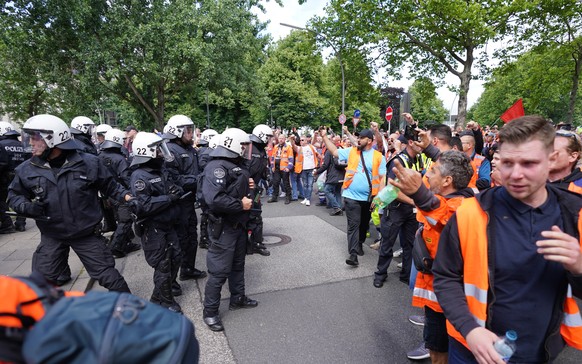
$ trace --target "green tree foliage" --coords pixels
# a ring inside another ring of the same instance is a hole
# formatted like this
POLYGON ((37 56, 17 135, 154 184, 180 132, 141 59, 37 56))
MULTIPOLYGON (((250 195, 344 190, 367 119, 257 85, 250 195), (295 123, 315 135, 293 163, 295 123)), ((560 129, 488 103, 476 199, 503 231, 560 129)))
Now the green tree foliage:
POLYGON ((414 81, 409 90, 411 102, 411 112, 415 119, 420 121, 423 126, 429 123, 443 123, 448 112, 444 107, 442 101, 437 96, 436 87, 432 81, 428 78, 419 78, 414 81))
POLYGON ((363 48, 371 54, 378 54, 390 75, 398 76, 403 65, 410 64, 410 74, 415 77, 435 77, 440 80, 448 71, 459 78, 459 123, 464 123, 467 106, 467 95, 471 79, 475 77, 473 67, 483 63, 487 60, 486 52, 477 53, 489 42, 501 39, 505 34, 519 4, 506 0, 481 1, 469 0, 428 0, 424 1, 406 0, 332 0, 328 6, 326 18, 315 19, 314 26, 326 34, 330 34, 339 39, 344 48, 363 48))
MULTIPOLYGON (((216 112, 230 113, 234 125, 239 125, 242 119, 249 116, 248 109, 258 84, 254 79, 267 39, 257 34, 264 27, 250 11, 251 7, 260 5, 259 1, 223 0, 196 2, 185 0, 119 0, 107 1, 17 0, 3 4, 1 29, 4 48, 15 51, 3 53, 3 64, 0 71, 3 75, 10 71, 8 64, 19 64, 22 75, 16 86, 18 92, 26 93, 26 101, 3 99, 7 110, 30 109, 29 114, 52 109, 54 113, 69 117, 79 113, 93 113, 104 106, 99 104, 100 100, 120 100, 134 108, 132 123, 161 129, 169 113, 184 111, 193 116, 203 115, 206 103, 206 93, 216 112), (18 48, 8 48, 18 42, 18 37, 27 41, 18 48), (23 107, 26 103, 39 106, 23 107)), ((12 75, 8 74, 7 79, 17 79, 12 75)))
POLYGON ((558 48, 569 55, 569 72, 563 76, 568 78, 570 82, 569 94, 567 115, 562 119, 570 124, 574 119, 582 68, 582 2, 578 0, 534 0, 526 2, 527 10, 515 28, 518 36, 516 44, 509 50, 516 49, 520 52, 524 46, 531 49, 551 47, 549 48, 558 48))
POLYGON ((287 129, 293 126, 318 126, 325 117, 327 108, 327 101, 321 94, 324 84, 323 61, 317 49, 313 35, 307 32, 299 31, 292 31, 290 35, 276 43, 268 52, 268 58, 259 71, 259 76, 265 90, 267 100, 271 106, 274 120, 277 126, 287 129))
MULTIPOLYGON (((525 53, 515 61, 501 66, 494 70, 490 79, 484 85, 484 91, 477 103, 473 106, 470 113, 473 119, 482 124, 490 124, 498 120, 499 116, 519 98, 523 98, 525 114, 539 114, 552 119, 556 122, 567 120, 569 109, 569 91, 571 87, 571 55, 568 48, 548 47, 539 47, 535 50, 525 53)), ((580 116, 573 120, 580 125, 580 116)), ((581 111, 577 102, 575 110, 581 111)))

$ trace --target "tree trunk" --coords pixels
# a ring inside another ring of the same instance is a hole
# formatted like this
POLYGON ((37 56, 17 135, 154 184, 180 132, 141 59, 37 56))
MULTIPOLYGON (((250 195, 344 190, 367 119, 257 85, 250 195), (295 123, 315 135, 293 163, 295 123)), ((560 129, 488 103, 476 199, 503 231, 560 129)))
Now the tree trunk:
POLYGON ((145 99, 136 86, 133 82, 131 78, 128 74, 124 74, 124 78, 131 89, 133 93, 139 101, 139 102, 154 119, 157 125, 159 121, 159 117, 157 113, 153 108, 145 99))
POLYGON ((575 68, 574 73, 572 77, 572 86, 570 94, 569 106, 566 121, 569 125, 573 123, 573 117, 574 111, 577 95, 579 85, 580 73, 582 70, 582 48, 578 48, 577 52, 573 53, 572 57, 575 63, 575 68))
POLYGON ((464 128, 466 124, 467 104, 468 104, 467 100, 471 77, 471 72, 472 64, 474 59, 473 52, 473 48, 467 48, 467 54, 466 60, 464 63, 464 67, 462 71, 459 75, 460 83, 460 87, 458 103, 458 111, 457 120, 455 124, 455 130, 459 127, 464 128))
POLYGON ((157 114, 156 123, 156 128, 160 131, 162 131, 165 124, 164 120, 165 108, 165 95, 164 90, 165 92, 164 83, 161 79, 157 88, 157 109, 156 116, 157 114))

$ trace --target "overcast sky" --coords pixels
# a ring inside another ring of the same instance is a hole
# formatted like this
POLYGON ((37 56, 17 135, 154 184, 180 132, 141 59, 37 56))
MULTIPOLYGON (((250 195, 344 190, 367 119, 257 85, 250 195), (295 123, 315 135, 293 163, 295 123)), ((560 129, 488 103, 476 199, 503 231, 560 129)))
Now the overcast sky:
MULTIPOLYGON (((272 0, 266 3, 263 3, 266 9, 266 13, 257 12, 260 20, 265 21, 270 20, 267 30, 275 41, 280 39, 288 35, 292 29, 287 27, 281 26, 280 23, 285 23, 294 25, 304 27, 309 19, 317 15, 321 16, 325 15, 324 8, 327 4, 327 0, 309 0, 303 5, 299 5, 297 0, 283 0, 283 7, 279 6, 272 0)), ((441 87, 438 91, 438 96, 443 102, 444 107, 448 110, 452 108, 453 114, 456 114, 458 100, 455 94, 449 92, 446 87, 441 87)), ((481 81, 472 80, 468 98, 468 103, 469 107, 475 103, 483 90, 481 81)), ((388 78, 388 84, 392 87, 401 87, 407 90, 414 80, 404 79, 396 81, 388 78)), ((449 85, 458 86, 459 82, 458 78, 450 74, 445 78, 445 82, 449 85)), ((379 82, 378 75, 374 81, 379 82)))

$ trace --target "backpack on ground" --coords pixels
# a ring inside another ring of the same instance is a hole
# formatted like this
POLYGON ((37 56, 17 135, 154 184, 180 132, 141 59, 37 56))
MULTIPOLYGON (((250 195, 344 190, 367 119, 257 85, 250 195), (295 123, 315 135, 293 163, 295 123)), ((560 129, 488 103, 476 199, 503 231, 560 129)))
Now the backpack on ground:
POLYGON ((27 362, 34 363, 167 363, 198 363, 199 349, 193 325, 186 317, 127 293, 107 292, 89 292, 83 297, 76 297, 58 301, 27 336, 23 349, 23 354, 27 362))
POLYGON ((33 272, 30 277, 18 277, 0 276, 0 317, 0 362, 7 362, 22 363, 23 359, 21 352, 23 343, 27 334, 30 330, 58 300, 65 296, 82 295, 82 292, 65 292, 48 281, 39 272, 33 272))

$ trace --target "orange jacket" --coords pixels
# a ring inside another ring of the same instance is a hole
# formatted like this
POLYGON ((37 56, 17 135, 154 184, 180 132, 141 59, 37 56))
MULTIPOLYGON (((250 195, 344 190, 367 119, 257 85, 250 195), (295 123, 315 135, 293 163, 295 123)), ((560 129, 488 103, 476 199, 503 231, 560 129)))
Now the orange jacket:
POLYGON ((483 161, 486 158, 480 155, 476 154, 475 154, 474 158, 471 160, 471 164, 474 172, 469 183, 468 187, 473 188, 475 191, 477 188, 476 183, 478 178, 479 170, 483 161))
MULTIPOLYGON (((423 224, 422 236, 431 257, 434 259, 437 252, 440 235, 445 225, 460 205, 464 198, 461 196, 453 197, 448 199, 442 196, 433 195, 441 201, 439 207, 431 211, 426 211, 419 209, 417 216, 417 220, 423 224)), ((416 307, 422 307, 427 306, 437 312, 443 312, 438 302, 433 286, 434 276, 431 274, 425 274, 418 271, 413 292, 412 305, 416 307)))
MULTIPOLYGON (((481 327, 485 327, 487 319, 487 310, 489 282, 488 265, 488 245, 487 234, 488 216, 475 198, 469 198, 464 200, 456 212, 460 247, 464 263, 463 277, 465 294, 469 310, 481 327)), ((582 351, 582 318, 578 307, 572 296, 571 288, 569 287, 564 303, 564 317, 560 329, 560 333, 567 344, 582 351)), ((447 330, 449 335, 468 347, 464 338, 447 320, 447 330)), ((577 230, 582 231, 582 216, 578 216, 577 230)), ((582 234, 580 240, 582 251, 582 234)))
POLYGON ((274 172, 275 168, 275 160, 281 158, 280 159, 280 170, 287 168, 291 171, 293 167, 294 160, 292 147, 290 145, 286 144, 282 147, 278 144, 273 147, 270 159, 271 163, 271 167, 274 172), (280 155, 277 159, 277 157, 280 150, 280 155))
MULTIPOLYGON (((344 189, 348 188, 351 183, 359 165, 360 161, 361 152, 356 147, 352 147, 348 158, 348 162, 345 175, 344 180, 342 187, 344 189)), ((372 175, 371 179, 372 187, 372 196, 377 195, 382 182, 379 175, 379 171, 380 165, 382 161, 382 154, 374 149, 373 152, 372 175)))
MULTIPOLYGON (((303 165, 304 157, 302 149, 301 145, 300 147, 299 145, 298 150, 296 157, 294 171, 296 173, 301 173, 303 169, 303 165)), ((314 147, 310 144, 307 145, 311 148, 311 149, 313 153, 314 164, 317 168, 318 162, 317 156, 318 156, 317 152, 314 147)))

